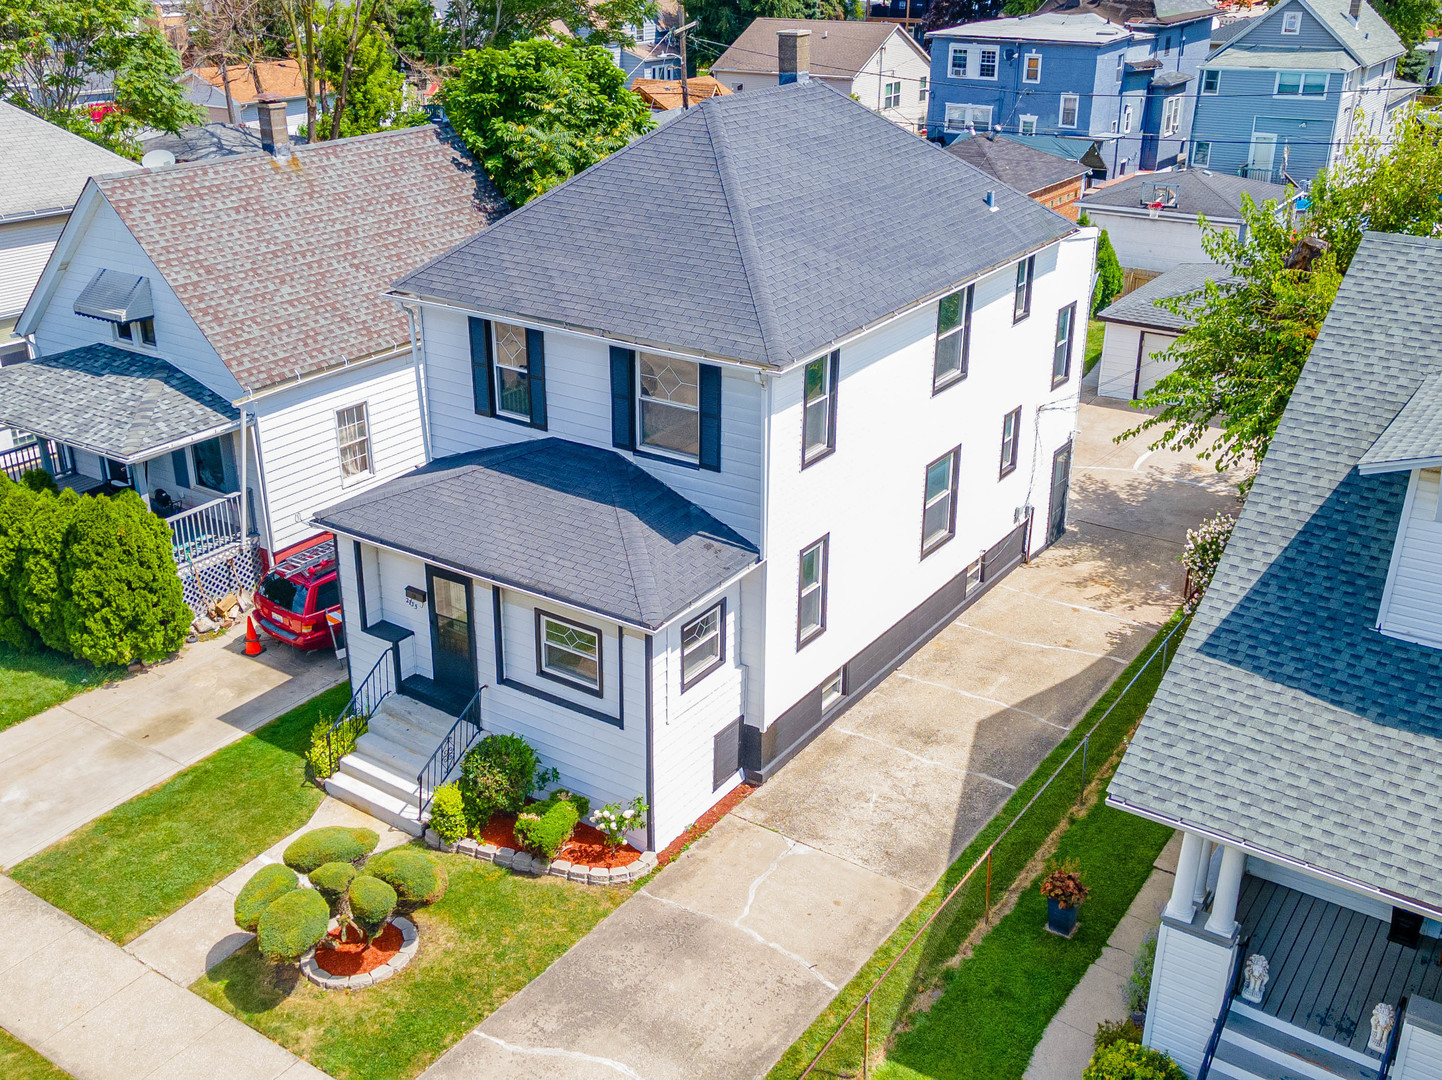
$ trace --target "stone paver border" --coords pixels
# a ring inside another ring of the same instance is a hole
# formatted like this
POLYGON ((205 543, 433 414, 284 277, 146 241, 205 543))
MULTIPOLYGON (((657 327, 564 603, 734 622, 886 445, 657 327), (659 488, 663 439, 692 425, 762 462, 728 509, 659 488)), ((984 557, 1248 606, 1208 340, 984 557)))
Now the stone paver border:
MULTIPOLYGON (((390 921, 401 931, 403 942, 397 954, 384 964, 370 971, 348 976, 338 976, 325 972, 315 961, 315 948, 309 950, 301 960, 301 970, 307 980, 323 989, 330 990, 344 989, 351 990, 361 989, 384 981, 405 968, 416 954, 418 947, 418 929, 412 921, 404 917, 397 916, 390 921)), ((329 929, 338 928, 338 920, 332 918, 329 929)))
POLYGON ((515 873, 522 873, 539 877, 548 875, 590 885, 625 885, 641 879, 656 868, 659 856, 654 852, 644 852, 638 860, 624 867, 606 868, 574 864, 562 859, 551 861, 506 847, 501 847, 467 838, 453 844, 444 843, 434 830, 427 829, 424 836, 427 844, 437 850, 465 855, 511 869, 515 873))

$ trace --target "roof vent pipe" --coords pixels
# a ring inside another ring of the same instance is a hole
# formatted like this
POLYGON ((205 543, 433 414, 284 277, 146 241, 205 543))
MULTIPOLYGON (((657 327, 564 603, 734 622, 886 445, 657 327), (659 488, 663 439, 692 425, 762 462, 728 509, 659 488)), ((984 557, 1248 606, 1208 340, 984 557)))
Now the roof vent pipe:
POLYGON ((782 85, 809 81, 809 66, 810 54, 809 45, 810 31, 806 29, 782 29, 777 32, 778 42, 778 82, 782 85))
POLYGON ((997 209, 996 195, 994 189, 988 189, 985 194, 984 199, 985 203, 989 209, 994 213, 997 209))
POLYGON ((256 98, 262 149, 279 160, 287 160, 291 153, 286 112, 285 100, 276 94, 262 93, 256 98))

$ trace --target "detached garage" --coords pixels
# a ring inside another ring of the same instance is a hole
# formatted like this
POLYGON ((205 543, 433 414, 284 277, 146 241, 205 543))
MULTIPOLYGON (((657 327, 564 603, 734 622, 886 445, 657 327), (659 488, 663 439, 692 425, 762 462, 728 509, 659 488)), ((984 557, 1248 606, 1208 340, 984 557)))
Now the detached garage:
POLYGON ((1158 305, 1156 301, 1188 295, 1201 290, 1208 280, 1216 280, 1223 268, 1211 263, 1188 263, 1177 266, 1117 300, 1096 316, 1106 324, 1098 381, 1098 396, 1136 400, 1176 366, 1161 357, 1187 326, 1189 320, 1158 305))

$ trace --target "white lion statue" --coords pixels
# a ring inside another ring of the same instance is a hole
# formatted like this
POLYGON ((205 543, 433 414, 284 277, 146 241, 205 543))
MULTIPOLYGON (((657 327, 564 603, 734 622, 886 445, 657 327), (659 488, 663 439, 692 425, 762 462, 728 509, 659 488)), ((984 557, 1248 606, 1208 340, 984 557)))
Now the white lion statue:
POLYGON ((1261 1003, 1269 977, 1269 963, 1264 955, 1258 953, 1249 955, 1244 964, 1244 984, 1241 994, 1242 1000, 1253 1003, 1261 1003))
POLYGON ((1385 1003, 1378 1003, 1374 1008, 1371 1018, 1371 1033, 1367 1049, 1380 1053, 1384 1053, 1395 1022, 1395 1008, 1385 1003))

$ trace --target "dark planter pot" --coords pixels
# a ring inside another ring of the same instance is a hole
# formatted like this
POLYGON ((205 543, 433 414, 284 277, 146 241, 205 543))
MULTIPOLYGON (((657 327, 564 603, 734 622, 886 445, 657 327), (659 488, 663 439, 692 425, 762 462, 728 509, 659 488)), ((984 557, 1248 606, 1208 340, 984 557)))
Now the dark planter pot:
POLYGON ((1047 901, 1048 911, 1047 930, 1062 937, 1069 938, 1075 933, 1080 908, 1063 906, 1056 900, 1048 897, 1047 901))

